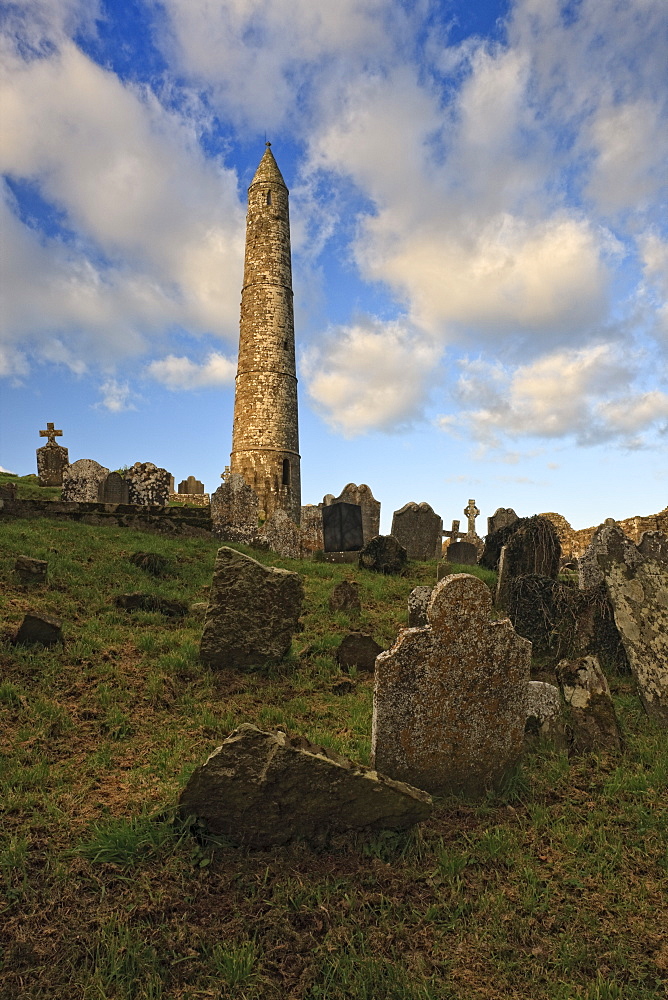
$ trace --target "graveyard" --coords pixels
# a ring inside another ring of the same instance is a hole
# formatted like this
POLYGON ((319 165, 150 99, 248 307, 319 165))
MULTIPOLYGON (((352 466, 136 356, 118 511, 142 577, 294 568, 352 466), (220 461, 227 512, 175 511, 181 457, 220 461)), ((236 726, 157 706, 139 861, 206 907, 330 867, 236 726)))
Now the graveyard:
MULTIPOLYGON (((317 548, 297 559, 242 537, 221 539, 211 532, 163 532, 102 516, 91 499, 83 517, 4 516, 0 544, 3 626, 0 636, 3 812, 0 854, 2 905, 0 996, 41 1000, 68 996, 114 1000, 237 998, 241 1000, 462 1000, 615 1000, 647 1000, 662 995, 668 981, 666 925, 668 750, 664 717, 650 693, 663 677, 642 675, 612 635, 603 597, 584 615, 574 572, 549 561, 551 529, 524 519, 522 529, 545 556, 539 567, 509 534, 504 543, 505 583, 485 561, 456 521, 445 535, 468 562, 437 566, 433 532, 443 530, 426 504, 408 504, 394 515, 404 554, 394 571, 374 572, 373 554, 330 562, 317 548), (244 739, 270 747, 265 769, 282 754, 333 768, 345 757, 368 787, 377 771, 417 789, 408 819, 347 825, 356 791, 330 816, 309 770, 286 780, 283 803, 258 798, 234 815, 230 785, 215 808, 234 820, 221 830, 195 806, 193 777, 218 758, 223 782, 231 770, 212 752, 244 739), (255 568, 291 588, 289 633, 262 663, 220 648, 224 608, 233 604, 228 582, 255 568), (501 649, 506 678, 494 698, 495 728, 475 712, 499 677, 496 661, 480 666, 489 649, 501 649), (439 649, 453 643, 460 672, 441 696, 439 649), (529 681, 535 698, 563 708, 566 727, 537 707, 531 728, 523 699, 529 681), (15 641, 26 615, 50 626, 46 645, 15 641), (475 672, 480 672, 481 693, 451 712, 475 672), (575 634, 590 643, 576 659, 561 656, 575 634), (406 528, 408 511, 420 527, 421 545, 406 528), (440 733, 425 756, 419 753, 433 727, 440 733), (248 834, 256 819, 266 823, 254 842, 248 834), (502 761, 498 775, 477 765, 502 761), (218 619, 208 608, 222 594, 218 619)), ((582 564, 593 589, 604 560, 629 620, 640 594, 650 595, 659 540, 648 555, 609 524, 596 536, 605 556, 582 564), (619 546, 632 577, 615 569, 619 546)), ((326 497, 318 516, 340 545, 360 528, 350 510, 361 499, 358 492, 326 497)), ((59 501, 61 491, 0 475, 0 487, 15 481, 21 497, 59 501)), ((242 509, 248 498, 233 483, 219 502, 242 509)), ((285 524, 275 537, 289 553, 285 524)), ((650 626, 660 612, 647 600, 650 626)), ((368 503, 368 532, 378 530, 368 503)))

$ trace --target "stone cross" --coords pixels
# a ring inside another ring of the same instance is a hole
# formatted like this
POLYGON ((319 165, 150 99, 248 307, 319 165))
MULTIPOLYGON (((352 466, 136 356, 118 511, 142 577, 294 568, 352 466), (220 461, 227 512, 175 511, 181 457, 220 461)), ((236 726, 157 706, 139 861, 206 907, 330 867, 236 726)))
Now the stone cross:
POLYGON ((55 437, 64 435, 62 430, 54 429, 54 422, 47 422, 47 429, 38 431, 41 437, 48 437, 48 444, 55 444, 55 437))
POLYGON ((468 524, 467 537, 476 537, 475 520, 480 513, 479 509, 476 507, 474 499, 469 499, 468 505, 463 511, 468 520, 468 524))
POLYGON ((452 520, 451 530, 443 530, 442 535, 450 539, 450 541, 455 542, 464 537, 464 533, 460 532, 460 520, 452 520))

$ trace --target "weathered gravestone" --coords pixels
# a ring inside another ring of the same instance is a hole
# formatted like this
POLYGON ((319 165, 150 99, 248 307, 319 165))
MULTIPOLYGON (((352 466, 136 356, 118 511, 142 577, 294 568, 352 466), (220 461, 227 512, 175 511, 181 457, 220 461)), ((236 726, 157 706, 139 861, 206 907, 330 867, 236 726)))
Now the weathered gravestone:
POLYGON ((211 515, 215 534, 222 540, 250 544, 258 533, 259 501, 257 494, 240 474, 225 472, 223 476, 223 484, 211 495, 211 515))
POLYGON ((408 781, 435 793, 462 792, 475 795, 497 785, 521 754, 525 724, 531 650, 531 643, 517 635, 508 620, 490 621, 492 602, 489 588, 480 580, 466 574, 454 574, 436 584, 427 610, 428 624, 422 628, 402 631, 392 648, 377 657, 372 730, 372 765, 400 781, 408 781))
POLYGON ((659 531, 647 531, 642 534, 637 546, 638 550, 643 557, 652 559, 658 563, 663 563, 668 569, 668 536, 659 531))
POLYGON ((324 552, 336 552, 359 551, 363 546, 363 535, 362 512, 360 505, 343 502, 336 502, 322 507, 322 515, 324 546, 324 552))
POLYGON ((264 523, 258 534, 259 540, 265 543, 271 551, 275 552, 286 558, 300 559, 302 554, 300 528, 292 521, 284 510, 276 508, 272 514, 264 523))
POLYGON ((445 558, 446 562, 463 565, 476 565, 478 560, 478 549, 473 543, 466 541, 456 541, 449 544, 446 550, 445 558))
POLYGON ((129 503, 129 484, 118 472, 112 472, 100 483, 99 490, 99 498, 100 502, 119 504, 125 504, 129 503))
POLYGON ((169 498, 171 477, 168 471, 149 462, 145 463, 137 462, 124 474, 128 484, 129 496, 129 503, 134 504, 148 506, 156 505, 163 506, 167 504, 169 498))
POLYGON ((93 460, 81 459, 66 467, 63 472, 61 497, 63 501, 88 502, 98 502, 100 486, 109 474, 109 470, 93 460))
POLYGON ((335 612, 344 612, 356 614, 361 611, 361 606, 359 594, 359 584, 354 581, 343 580, 336 584, 329 596, 328 603, 330 611, 335 612))
POLYGON ((487 519, 488 529, 487 533, 490 535, 513 524, 519 520, 518 516, 512 508, 497 508, 494 514, 487 519))
POLYGON ((613 609, 615 622, 644 706, 648 714, 662 725, 668 727, 668 570, 664 561, 644 556, 615 522, 607 522, 594 533, 590 546, 578 563, 580 582, 592 586, 601 576, 613 609))
POLYGON ((365 484, 357 485, 349 482, 344 488, 338 498, 328 493, 323 499, 323 506, 328 506, 332 504, 343 502, 360 506, 362 513, 362 522, 363 546, 380 532, 380 519, 381 503, 375 499, 369 486, 365 484))
POLYGON ((217 554, 200 649, 201 660, 215 668, 244 668, 280 660, 289 652, 293 634, 300 629, 299 619, 304 595, 302 582, 298 574, 272 567, 266 567, 255 560, 227 547, 221 547, 217 554))
POLYGON ((41 560, 23 555, 19 555, 15 563, 14 569, 21 582, 27 584, 38 583, 42 583, 46 581, 48 566, 47 561, 41 560))
POLYGON ((567 744, 560 691, 554 684, 538 681, 530 681, 528 685, 527 698, 527 714, 525 726, 525 737, 530 740, 537 737, 548 739, 559 749, 565 749, 567 744))
POLYGON ((406 548, 408 559, 426 561, 440 556, 443 527, 442 519, 436 514, 428 503, 409 502, 393 514, 391 534, 406 548))
POLYGON ((408 627, 420 627, 427 624, 427 608, 432 592, 433 588, 426 586, 420 586, 413 589, 408 596, 408 627))
POLYGON ((28 613, 25 616, 13 641, 17 645, 38 645, 49 647, 59 644, 63 644, 62 624, 59 620, 48 617, 28 613))
POLYGON ((69 465, 68 449, 57 444, 55 438, 62 435, 62 430, 54 429, 54 423, 47 423, 47 429, 39 431, 40 436, 48 438, 47 444, 36 451, 39 485, 43 487, 63 485, 63 471, 69 465))
POLYGON ((341 669, 348 671, 352 665, 365 672, 373 673, 375 666, 376 657, 382 652, 382 647, 378 645, 372 637, 360 632, 353 632, 345 636, 338 648, 336 654, 336 660, 341 669))
POLYGON ((187 479, 179 483, 178 492, 179 494, 202 495, 204 492, 204 486, 202 482, 198 481, 195 477, 191 475, 187 479))
POLYGON ((300 838, 321 843, 333 832, 355 829, 405 829, 427 818, 432 810, 431 797, 423 791, 393 780, 300 737, 291 737, 283 732, 265 733, 249 724, 237 728, 191 776, 179 800, 179 812, 185 818, 192 816, 202 821, 210 833, 253 848, 268 848, 300 838))
POLYGON ((511 581, 522 576, 535 575, 552 579, 557 579, 561 555, 561 547, 556 530, 550 521, 537 515, 522 521, 520 525, 510 536, 506 544, 502 547, 499 562, 496 602, 499 607, 505 607, 511 581))
POLYGON ((388 575, 398 575, 404 570, 407 560, 406 549, 391 535, 387 536, 379 535, 366 544, 359 554, 359 567, 388 575))
POLYGON ((623 742, 608 684, 596 656, 584 656, 574 659, 564 659, 558 663, 557 676, 570 716, 569 720, 572 732, 572 750, 578 754, 601 750, 617 752, 623 749, 623 742))
POLYGON ((322 515, 322 505, 305 505, 301 507, 300 526, 302 537, 302 549, 305 554, 312 553, 319 551, 324 551, 323 520, 322 515))

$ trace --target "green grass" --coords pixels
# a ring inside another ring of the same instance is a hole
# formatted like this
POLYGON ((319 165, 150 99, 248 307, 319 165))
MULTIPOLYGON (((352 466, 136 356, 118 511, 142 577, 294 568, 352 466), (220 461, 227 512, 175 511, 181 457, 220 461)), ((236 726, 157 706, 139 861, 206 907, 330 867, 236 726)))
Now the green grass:
MULTIPOLYGON (((352 690, 336 695, 335 647, 347 630, 362 628, 387 647, 406 623, 409 590, 435 581, 435 563, 410 563, 405 577, 380 577, 348 565, 291 562, 266 552, 250 552, 256 559, 302 573, 306 592, 303 626, 285 663, 249 674, 207 670, 198 661, 202 608, 179 619, 115 608, 118 593, 140 591, 200 605, 206 601, 217 545, 210 540, 167 538, 124 529, 43 520, 2 522, 0 553, 0 914, 0 997, 4 1000, 206 1000, 372 1000, 656 1000, 668 985, 667 915, 668 740, 643 714, 628 677, 609 677, 627 744, 625 756, 569 758, 545 745, 531 750, 500 792, 480 802, 440 799, 429 822, 408 832, 343 835, 317 851, 298 843, 274 850, 251 851, 198 835, 171 820, 178 795, 191 772, 237 724, 282 725, 368 764, 373 678, 354 672, 352 690), (9 642, 27 610, 62 619, 66 645, 48 650, 17 648, 9 642), (332 585, 347 577, 359 582, 362 611, 357 618, 329 613, 327 601, 332 585), (12 569, 18 553, 48 560, 47 583, 22 587, 12 569), (129 562, 136 551, 151 551, 169 559, 169 575, 155 578, 129 562)), ((474 570, 493 588, 495 576, 474 570)))

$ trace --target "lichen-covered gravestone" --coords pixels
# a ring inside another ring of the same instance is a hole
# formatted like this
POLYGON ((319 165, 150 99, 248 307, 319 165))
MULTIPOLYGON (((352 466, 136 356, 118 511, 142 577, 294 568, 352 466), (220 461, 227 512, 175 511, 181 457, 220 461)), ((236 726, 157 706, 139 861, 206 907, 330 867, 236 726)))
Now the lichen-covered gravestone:
POLYGON ((80 459, 63 470, 61 498, 64 501, 87 502, 98 502, 100 487, 109 474, 109 470, 93 460, 85 459, 80 459))
POLYGON ((158 505, 163 506, 168 503, 172 477, 168 471, 149 462, 145 463, 136 462, 125 474, 125 478, 128 484, 129 503, 146 506, 158 505))
POLYGON ((393 780, 300 737, 291 737, 283 732, 268 733, 246 724, 238 727, 191 776, 180 798, 179 811, 183 817, 196 816, 213 835, 222 835, 250 848, 265 848, 284 844, 296 838, 322 843, 331 832, 355 829, 405 829, 428 817, 432 809, 431 799, 424 791, 393 780))
POLYGON ((577 754, 599 750, 620 751, 624 746, 608 683, 596 656, 587 655, 573 659, 564 659, 559 662, 556 673, 566 704, 569 708, 572 733, 573 749, 577 754))
POLYGON ((408 627, 420 627, 427 624, 427 609, 433 588, 426 586, 420 586, 413 589, 408 596, 408 627))
POLYGON ((506 772, 516 763, 522 751, 530 665, 531 643, 517 635, 508 620, 490 621, 492 602, 489 589, 480 579, 464 574, 454 574, 436 584, 427 611, 428 625, 402 631, 392 648, 377 657, 372 730, 372 764, 383 773, 435 793, 461 792, 476 795, 498 784, 506 772))
POLYGON ((244 668, 280 660, 289 652, 293 634, 300 629, 299 620, 304 594, 302 582, 298 574, 277 568, 264 566, 255 560, 227 547, 221 547, 217 554, 200 649, 201 660, 214 668, 244 668))
POLYGON ((215 534, 222 540, 250 544, 258 533, 259 501, 257 494, 240 474, 226 472, 223 476, 223 484, 211 495, 211 515, 215 534))
POLYGON ((440 555, 443 525, 442 519, 436 514, 428 503, 409 502, 393 514, 391 533, 406 549, 408 559, 414 560, 425 561, 436 558, 440 555))
POLYGON ((270 550, 286 558, 299 559, 302 554, 300 529, 283 509, 277 508, 265 522, 258 534, 259 539, 265 543, 270 550))
POLYGON ((56 443, 55 438, 62 435, 62 430, 55 429, 53 423, 47 423, 47 428, 39 431, 40 437, 48 437, 47 444, 36 450, 39 485, 43 487, 63 485, 63 472, 69 463, 68 454, 68 449, 56 443))
POLYGON ((360 552, 358 563, 361 568, 388 575, 397 575, 401 573, 406 565, 407 557, 405 548, 391 535, 379 535, 369 541, 360 552))
POLYGON ((624 533, 620 526, 609 520, 597 530, 588 549, 578 564, 580 583, 589 586, 594 585, 602 578, 613 609, 615 622, 633 674, 637 682, 639 694, 647 713, 661 725, 668 728, 668 570, 659 550, 659 558, 644 555, 624 533))

